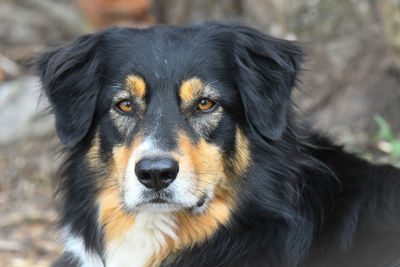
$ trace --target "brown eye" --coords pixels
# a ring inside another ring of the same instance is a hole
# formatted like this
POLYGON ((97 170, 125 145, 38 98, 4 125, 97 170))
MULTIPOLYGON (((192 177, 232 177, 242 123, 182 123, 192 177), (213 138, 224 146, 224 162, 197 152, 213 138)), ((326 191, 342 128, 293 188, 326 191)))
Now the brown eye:
POLYGON ((133 107, 132 106, 132 102, 128 100, 124 100, 120 101, 117 105, 117 106, 121 111, 128 112, 132 111, 133 107))
POLYGON ((204 98, 200 100, 198 104, 198 108, 202 111, 206 111, 211 109, 211 108, 216 104, 212 101, 208 99, 204 98))

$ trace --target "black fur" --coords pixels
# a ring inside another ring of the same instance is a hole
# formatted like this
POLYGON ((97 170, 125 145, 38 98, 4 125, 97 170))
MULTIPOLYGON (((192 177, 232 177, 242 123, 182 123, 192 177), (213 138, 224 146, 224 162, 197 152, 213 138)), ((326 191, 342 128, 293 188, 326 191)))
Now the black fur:
POLYGON ((234 45, 233 58, 231 63, 235 68, 236 85, 239 89, 247 122, 259 135, 265 138, 276 140, 280 138, 285 127, 286 121, 286 111, 290 98, 291 90, 294 85, 296 77, 300 70, 302 58, 302 51, 296 46, 289 42, 282 40, 278 40, 247 27, 242 26, 238 26, 234 29, 236 34, 233 40, 234 45))
POLYGON ((80 266, 82 263, 71 253, 66 252, 54 262, 52 263, 51 267, 73 267, 80 266))
POLYGON ((98 89, 102 83, 102 66, 104 66, 104 59, 99 56, 97 51, 101 42, 101 34, 83 36, 64 47, 56 49, 43 55, 38 62, 40 73, 45 91, 54 109, 56 124, 56 128, 61 141, 67 146, 73 146, 86 135, 90 127, 95 109, 98 93, 98 89))
MULTIPOLYGON (((167 141, 170 137, 167 131, 174 125, 192 131, 175 107, 176 85, 186 77, 196 76, 214 83, 221 93, 220 103, 226 112, 219 126, 205 138, 223 148, 228 157, 233 150, 235 125, 239 125, 250 142, 251 165, 235 185, 238 189, 238 209, 233 213, 229 224, 220 227, 210 240, 179 252, 172 262, 164 261, 164 266, 394 266, 400 257, 400 228, 399 215, 400 171, 388 165, 376 166, 358 158, 332 143, 326 138, 310 130, 309 126, 299 122, 290 104, 290 95, 301 67, 302 53, 297 44, 267 36, 251 28, 234 24, 206 23, 187 27, 155 27, 148 30, 113 28, 91 35, 84 36, 62 47, 42 55, 38 64, 45 91, 53 107, 56 118, 56 127, 61 140, 67 147, 67 160, 60 177, 60 188, 63 198, 62 224, 69 227, 74 234, 83 236, 88 250, 103 254, 102 234, 97 223, 97 210, 94 203, 96 196, 96 185, 108 170, 89 171, 85 156, 91 144, 95 129, 100 129, 101 161, 105 163, 109 160, 112 147, 132 138, 120 135, 112 125, 108 112, 114 90, 112 85, 120 82, 129 72, 143 76, 151 89, 145 100, 152 99, 149 110, 154 106, 162 106, 165 114, 162 134, 167 141)), ((136 127, 149 128, 152 124, 150 111, 136 127)), ((194 131, 191 137, 199 138, 194 131)), ((166 141, 172 148, 175 143, 166 141)))

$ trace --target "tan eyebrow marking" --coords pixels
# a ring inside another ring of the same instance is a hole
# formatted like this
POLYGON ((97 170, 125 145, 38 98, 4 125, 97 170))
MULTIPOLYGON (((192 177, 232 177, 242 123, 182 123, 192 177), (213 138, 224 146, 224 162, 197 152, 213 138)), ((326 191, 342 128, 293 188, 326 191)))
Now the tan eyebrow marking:
POLYGON ((183 101, 193 101, 198 97, 200 97, 203 92, 205 87, 204 86, 202 82, 199 78, 194 77, 184 81, 183 82, 180 88, 180 96, 183 101))
POLYGON ((143 79, 137 76, 133 75, 130 75, 126 77, 125 82, 125 90, 126 90, 131 93, 135 96, 139 98, 143 98, 146 92, 146 85, 143 79))

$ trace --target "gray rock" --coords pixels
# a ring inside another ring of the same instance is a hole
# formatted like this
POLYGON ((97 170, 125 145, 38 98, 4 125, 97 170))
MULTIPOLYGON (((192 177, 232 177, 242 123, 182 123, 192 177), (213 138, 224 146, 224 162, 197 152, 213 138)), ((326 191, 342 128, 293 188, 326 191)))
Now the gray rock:
POLYGON ((0 145, 16 141, 24 137, 41 136, 49 133, 53 131, 54 127, 53 117, 48 114, 47 110, 48 104, 46 99, 40 94, 40 82, 38 78, 34 76, 23 76, 23 77, 4 83, 0 85, 0 145))

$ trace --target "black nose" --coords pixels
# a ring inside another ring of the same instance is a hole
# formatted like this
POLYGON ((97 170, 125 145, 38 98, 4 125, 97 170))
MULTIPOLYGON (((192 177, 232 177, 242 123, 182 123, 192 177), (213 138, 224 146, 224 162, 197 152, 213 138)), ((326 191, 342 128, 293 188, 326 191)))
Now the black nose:
POLYGON ((173 159, 169 158, 144 158, 136 163, 135 169, 135 173, 139 181, 148 188, 154 189, 158 191, 166 187, 174 181, 177 175, 179 170, 179 166, 177 161, 173 159))

